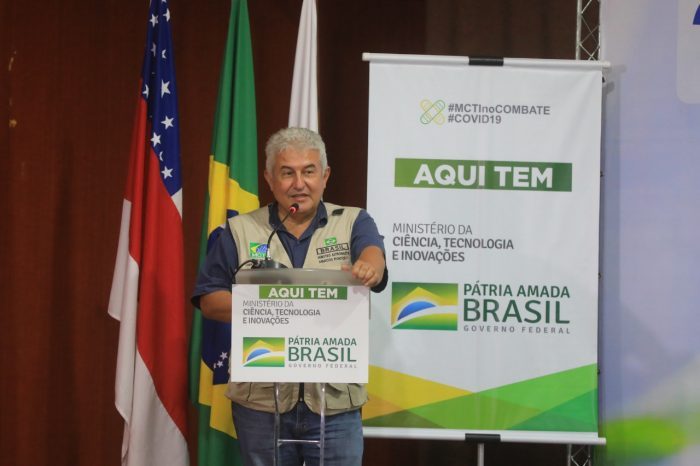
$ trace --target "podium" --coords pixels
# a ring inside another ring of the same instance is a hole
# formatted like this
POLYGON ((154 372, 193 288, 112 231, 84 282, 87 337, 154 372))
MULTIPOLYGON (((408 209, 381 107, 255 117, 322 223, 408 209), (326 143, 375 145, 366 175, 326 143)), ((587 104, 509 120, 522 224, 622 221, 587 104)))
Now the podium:
POLYGON ((369 359, 369 289, 345 271, 314 269, 251 269, 239 271, 232 289, 232 327, 230 369, 230 382, 271 382, 275 384, 275 426, 273 438, 275 447, 274 464, 276 466, 279 447, 288 443, 315 443, 320 449, 320 464, 323 465, 325 444, 325 383, 367 383, 369 359), (280 439, 279 383, 319 383, 321 388, 320 431, 319 440, 280 439))

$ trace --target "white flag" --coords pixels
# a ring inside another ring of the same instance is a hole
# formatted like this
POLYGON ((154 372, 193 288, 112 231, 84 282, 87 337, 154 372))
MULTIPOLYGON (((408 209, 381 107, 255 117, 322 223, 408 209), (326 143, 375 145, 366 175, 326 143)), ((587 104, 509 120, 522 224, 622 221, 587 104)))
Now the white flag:
POLYGON ((317 30, 317 20, 315 0, 304 0, 302 6, 295 59, 289 116, 289 126, 302 127, 318 132, 317 65, 317 46, 316 42, 317 30))

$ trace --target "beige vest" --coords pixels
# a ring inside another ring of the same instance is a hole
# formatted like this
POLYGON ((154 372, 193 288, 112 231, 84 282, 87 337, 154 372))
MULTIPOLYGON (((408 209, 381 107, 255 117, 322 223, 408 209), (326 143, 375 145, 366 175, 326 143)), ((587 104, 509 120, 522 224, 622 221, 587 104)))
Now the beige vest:
MULTIPOLYGON (((352 227, 361 209, 350 207, 343 207, 324 202, 327 212, 327 224, 316 229, 313 233, 303 267, 339 270, 342 264, 351 264, 350 243, 352 227)), ((236 245, 240 264, 248 259, 261 258, 263 249, 257 248, 266 242, 272 230, 269 221, 269 210, 267 206, 250 213, 233 217, 228 221, 236 245)), ((274 383, 229 383, 226 396, 237 403, 249 408, 267 412, 274 412, 274 383)), ((335 384, 327 383, 326 388, 326 414, 331 415, 359 408, 367 401, 366 388, 361 384, 335 384)), ((299 384, 280 384, 279 408, 280 412, 287 412, 295 406, 299 396, 299 384)), ((320 413, 320 384, 305 384, 304 401, 314 413, 320 413)), ((292 264, 279 238, 275 234, 269 246, 272 258, 291 268, 292 264)))

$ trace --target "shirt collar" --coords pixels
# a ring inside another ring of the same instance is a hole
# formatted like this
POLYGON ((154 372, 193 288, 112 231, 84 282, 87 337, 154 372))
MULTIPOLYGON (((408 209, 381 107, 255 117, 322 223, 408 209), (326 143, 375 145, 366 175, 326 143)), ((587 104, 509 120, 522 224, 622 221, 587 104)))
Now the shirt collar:
MULTIPOLYGON (((328 217, 327 210, 323 201, 320 201, 314 218, 309 227, 313 231, 319 226, 323 227, 328 223, 328 217)), ((269 219, 269 223, 272 228, 274 228, 280 224, 280 219, 278 213, 278 203, 275 201, 268 205, 269 219)), ((286 227, 282 224, 278 229, 281 230, 286 231, 286 227)))

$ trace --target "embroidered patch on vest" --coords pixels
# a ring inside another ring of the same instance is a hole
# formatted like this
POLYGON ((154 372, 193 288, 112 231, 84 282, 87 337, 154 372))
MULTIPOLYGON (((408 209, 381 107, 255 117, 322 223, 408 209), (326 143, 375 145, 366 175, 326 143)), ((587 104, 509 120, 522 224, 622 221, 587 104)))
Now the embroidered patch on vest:
POLYGON ((320 248, 316 248, 316 252, 319 263, 338 262, 345 262, 350 260, 350 248, 349 243, 340 243, 338 244, 333 244, 320 248))
POLYGON ((249 245, 249 255, 251 259, 265 259, 267 253, 268 245, 264 243, 250 242, 249 245))

